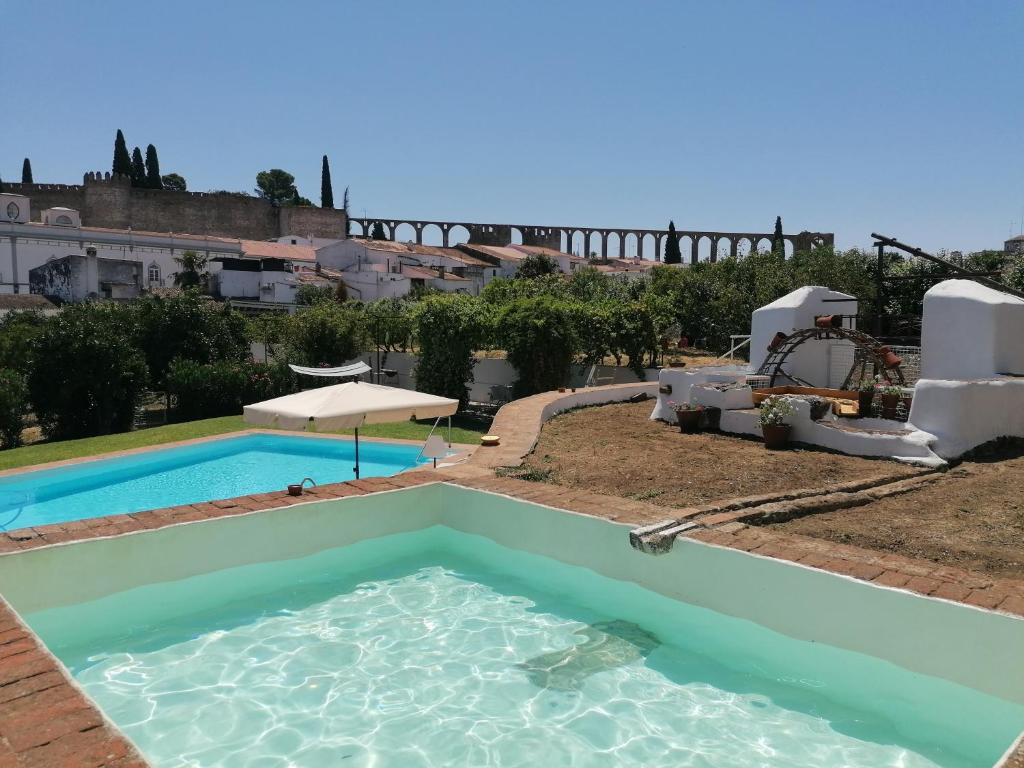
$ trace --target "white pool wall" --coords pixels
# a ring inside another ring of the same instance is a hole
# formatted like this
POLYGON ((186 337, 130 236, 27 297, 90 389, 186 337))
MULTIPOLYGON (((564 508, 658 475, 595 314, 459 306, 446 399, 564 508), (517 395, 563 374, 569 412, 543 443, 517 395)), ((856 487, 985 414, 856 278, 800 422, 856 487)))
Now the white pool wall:
POLYGON ((754 622, 793 638, 822 643, 884 659, 916 672, 946 679, 1024 705, 1024 619, 878 586, 835 574, 681 538, 669 553, 657 557, 637 552, 627 543, 629 526, 458 486, 434 485, 347 499, 318 501, 286 508, 188 523, 114 537, 57 545, 0 556, 0 591, 22 615, 86 601, 147 584, 175 580, 241 565, 297 558, 371 538, 441 525, 488 538, 502 545, 585 567, 610 578, 632 582, 665 596, 754 622))

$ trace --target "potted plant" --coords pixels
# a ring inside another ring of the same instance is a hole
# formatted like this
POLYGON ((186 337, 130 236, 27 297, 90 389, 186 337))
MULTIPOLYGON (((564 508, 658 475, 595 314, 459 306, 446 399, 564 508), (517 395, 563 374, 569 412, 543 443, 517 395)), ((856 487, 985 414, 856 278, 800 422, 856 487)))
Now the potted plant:
POLYGON ((791 426, 785 421, 794 415, 795 411, 790 401, 778 396, 770 396, 761 403, 759 417, 766 448, 774 450, 785 448, 788 442, 791 426))
POLYGON ((882 417, 886 419, 896 420, 897 412, 897 408, 903 393, 902 387, 891 385, 886 385, 880 389, 880 396, 882 408, 882 417))
POLYGON ((692 404, 688 402, 678 404, 670 401, 670 405, 675 412, 681 433, 694 433, 699 431, 700 421, 704 410, 703 406, 692 404))
POLYGON ((858 417, 862 418, 870 416, 873 402, 876 391, 876 382, 872 379, 862 380, 858 388, 858 417))

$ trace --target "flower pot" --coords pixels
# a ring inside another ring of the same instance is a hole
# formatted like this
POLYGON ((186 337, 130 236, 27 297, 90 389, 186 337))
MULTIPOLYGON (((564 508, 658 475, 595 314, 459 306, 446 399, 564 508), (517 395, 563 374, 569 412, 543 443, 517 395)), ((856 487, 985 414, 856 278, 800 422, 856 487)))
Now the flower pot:
POLYGON ((681 432, 686 433, 694 433, 699 431, 700 420, 702 413, 700 410, 690 409, 692 410, 680 410, 676 411, 677 419, 681 432))
POLYGON ((772 450, 784 449, 788 443, 791 426, 787 424, 776 424, 778 425, 762 424, 762 431, 766 448, 772 450))
POLYGON ((886 419, 895 419, 898 405, 900 400, 900 395, 896 394, 881 394, 882 417, 886 419))
POLYGON ((872 389, 872 391, 858 391, 858 418, 866 418, 872 416, 872 405, 875 393, 872 389))

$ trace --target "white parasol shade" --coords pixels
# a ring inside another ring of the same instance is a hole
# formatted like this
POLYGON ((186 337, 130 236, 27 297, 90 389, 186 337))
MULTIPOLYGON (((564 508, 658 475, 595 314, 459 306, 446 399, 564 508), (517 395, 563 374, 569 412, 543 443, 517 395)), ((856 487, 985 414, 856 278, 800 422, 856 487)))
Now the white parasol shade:
POLYGON ((459 404, 457 400, 415 391, 362 382, 349 382, 301 392, 245 406, 243 420, 249 424, 299 430, 309 428, 325 431, 355 428, 365 425, 450 416, 456 413, 459 404))

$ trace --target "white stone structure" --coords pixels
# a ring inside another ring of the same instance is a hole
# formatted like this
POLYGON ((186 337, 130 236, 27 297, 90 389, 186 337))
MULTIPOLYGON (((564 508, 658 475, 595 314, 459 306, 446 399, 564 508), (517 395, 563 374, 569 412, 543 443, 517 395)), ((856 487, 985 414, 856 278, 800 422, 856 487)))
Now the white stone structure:
MULTIPOLYGON (((751 317, 750 368, 755 372, 767 357, 769 344, 778 332, 789 334, 795 331, 814 327, 816 316, 837 314, 852 315, 857 314, 857 302, 855 297, 820 286, 804 286, 756 310, 751 317)), ((826 386, 828 381, 830 347, 849 346, 850 342, 832 340, 828 344, 815 342, 806 343, 797 348, 787 359, 785 367, 786 372, 815 386, 826 386)))
POLYGON ((953 458, 981 444, 999 437, 1024 437, 1024 300, 969 280, 946 280, 934 286, 925 295, 922 325, 922 376, 915 388, 910 421, 921 429, 937 436, 935 451, 944 458, 953 458))

